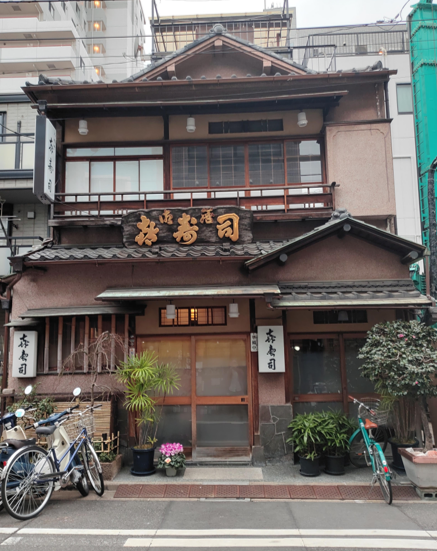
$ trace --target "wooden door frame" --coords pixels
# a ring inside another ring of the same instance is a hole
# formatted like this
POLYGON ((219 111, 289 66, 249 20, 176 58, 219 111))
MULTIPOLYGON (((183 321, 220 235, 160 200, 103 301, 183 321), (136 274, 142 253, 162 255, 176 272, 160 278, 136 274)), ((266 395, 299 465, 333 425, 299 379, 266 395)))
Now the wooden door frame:
POLYGON ((197 413, 196 409, 197 405, 225 405, 229 404, 242 405, 247 405, 248 409, 248 430, 249 450, 251 450, 253 445, 254 420, 253 409, 251 355, 250 350, 250 332, 244 332, 240 333, 204 333, 173 335, 160 334, 150 335, 136 335, 137 353, 141 345, 140 340, 185 340, 190 342, 191 376, 191 396, 166 396, 164 400, 164 405, 191 405, 192 449, 193 459, 195 454, 197 446, 197 413), (196 340, 216 340, 220 338, 230 340, 243 340, 245 344, 246 360, 247 394, 236 396, 196 396, 196 340))
MULTIPOLYGON (((345 352, 345 340, 366 337, 366 332, 336 331, 336 332, 302 333, 288 332, 287 337, 286 350, 290 349, 290 340, 309 339, 313 340, 318 339, 337 339, 339 346, 340 378, 341 394, 332 393, 320 394, 294 394, 294 387, 293 354, 289 354, 289 362, 291 390, 291 403, 325 402, 332 403, 341 403, 346 414, 349 412, 349 403, 347 381, 347 370, 345 352)), ((358 399, 365 397, 378 397, 379 395, 375 393, 355 393, 358 399)))

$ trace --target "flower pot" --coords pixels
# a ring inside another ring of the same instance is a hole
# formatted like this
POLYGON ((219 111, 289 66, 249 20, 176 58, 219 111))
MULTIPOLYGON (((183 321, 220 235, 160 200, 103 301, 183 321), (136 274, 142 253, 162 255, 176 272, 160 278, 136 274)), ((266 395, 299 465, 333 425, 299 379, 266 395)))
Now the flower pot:
POLYGON ((326 455, 325 458, 325 469, 324 469, 327 474, 334 475, 336 476, 345 474, 344 465, 344 455, 326 455))
POLYGON ((303 457, 299 457, 300 467, 300 473, 302 476, 311 477, 320 476, 320 469, 319 464, 320 456, 318 456, 314 459, 308 459, 303 457))
POLYGON ((183 467, 177 470, 177 476, 182 477, 184 476, 186 469, 186 467, 183 467))
POLYGON ((392 460, 391 466, 398 470, 405 471, 404 465, 400 454, 398 450, 403 448, 407 448, 414 447, 418 445, 418 441, 416 439, 414 443, 407 444, 403 444, 395 442, 394 443, 392 439, 388 439, 389 443, 391 444, 392 450, 393 462, 392 460))
POLYGON ((177 473, 177 469, 174 467, 166 467, 165 472, 167 477, 175 477, 177 473))
POLYGON ((133 466, 131 469, 131 473, 135 476, 148 476, 154 474, 156 471, 153 465, 155 448, 144 449, 132 448, 133 454, 133 466))
MULTIPOLYGON (((416 486, 424 489, 437 488, 437 455, 435 452, 429 455, 416 455, 404 449, 400 449, 399 452, 405 468, 406 474, 410 481, 416 486)), ((417 449, 413 451, 421 452, 421 449, 417 449)))

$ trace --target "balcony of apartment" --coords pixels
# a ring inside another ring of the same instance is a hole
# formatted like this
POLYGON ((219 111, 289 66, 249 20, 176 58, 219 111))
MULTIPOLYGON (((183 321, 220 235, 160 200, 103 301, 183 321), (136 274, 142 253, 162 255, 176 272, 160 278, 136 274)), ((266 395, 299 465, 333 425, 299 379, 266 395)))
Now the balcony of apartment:
POLYGON ((0 47, 0 71, 7 75, 12 75, 15 73, 22 73, 38 71, 57 70, 74 70, 79 64, 79 58, 75 44, 70 43, 51 41, 49 46, 31 43, 27 44, 10 46, 8 45, 0 47))
POLYGON ((13 3, 8 3, 4 2, 0 3, 0 18, 20 18, 39 17, 42 12, 42 10, 38 2, 29 2, 25 0, 17 0, 13 3))
MULTIPOLYGON (((74 40, 78 35, 73 23, 71 20, 56 21, 55 26, 53 21, 40 21, 36 18, 10 19, 2 19, 0 15, 0 37, 1 41, 13 40, 16 41, 22 39, 24 44, 33 43, 35 47, 39 39, 44 41, 60 39, 74 40)), ((0 4, 0 9, 5 5, 0 4)))
POLYGON ((34 157, 35 145, 33 139, 34 134, 28 133, 24 134, 20 133, 15 134, 5 133, 0 134, 0 189, 8 188, 8 183, 1 180, 33 180, 34 157))
POLYGON ((65 191, 57 194, 53 208, 51 225, 82 224, 87 220, 99 223, 103 219, 116 219, 133 210, 202 207, 235 206, 251 210, 256 220, 329 218, 335 208, 334 187, 326 182, 322 161, 321 146, 316 140, 276 140, 271 142, 238 144, 172 145, 165 153, 162 146, 140 147, 67 148, 65 158, 65 191))

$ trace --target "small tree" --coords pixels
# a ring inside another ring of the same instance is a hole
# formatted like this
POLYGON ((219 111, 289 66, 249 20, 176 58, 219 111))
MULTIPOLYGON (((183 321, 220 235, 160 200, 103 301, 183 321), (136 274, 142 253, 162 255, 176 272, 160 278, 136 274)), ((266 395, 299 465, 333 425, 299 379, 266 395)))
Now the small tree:
POLYGON ((116 368, 118 353, 124 353, 125 343, 121 336, 106 331, 101 334, 85 348, 85 346, 82 342, 64 361, 62 373, 69 373, 74 371, 76 365, 80 364, 87 366, 87 372, 90 376, 90 388, 91 406, 94 402, 96 389, 101 393, 112 393, 115 389, 110 385, 102 385, 99 380, 102 374, 112 374, 116 368))
POLYGON ((117 369, 117 379, 126 386, 126 408, 138 414, 136 432, 137 448, 144 449, 154 447, 157 440, 157 431, 162 412, 165 396, 177 389, 180 378, 173 366, 158 363, 157 354, 146 351, 139 355, 132 356, 125 362, 121 362, 117 369), (161 401, 160 407, 156 404, 161 401))
POLYGON ((360 351, 358 358, 365 360, 361 368, 362 375, 375 383, 375 389, 384 396, 391 397, 397 405, 397 421, 406 424, 414 424, 416 410, 420 413, 425 436, 425 451, 432 449, 432 438, 426 413, 427 403, 427 397, 437 396, 437 387, 433 385, 432 378, 437 371, 437 330, 416 321, 397 321, 377 324, 368 333, 366 343, 360 351), (413 415, 413 420, 406 419, 408 415, 413 415))

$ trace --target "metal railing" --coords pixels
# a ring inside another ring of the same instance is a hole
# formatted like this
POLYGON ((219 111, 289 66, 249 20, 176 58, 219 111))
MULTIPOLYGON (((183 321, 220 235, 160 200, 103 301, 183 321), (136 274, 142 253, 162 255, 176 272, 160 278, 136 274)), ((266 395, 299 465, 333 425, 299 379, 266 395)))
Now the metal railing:
POLYGON ((279 212, 293 214, 297 217, 310 212, 320 213, 333 211, 335 207, 334 192, 334 186, 325 183, 315 184, 276 185, 257 187, 206 189, 182 189, 166 191, 135 192, 129 191, 123 192, 79 193, 57 193, 52 213, 53 218, 90 217, 119 217, 133 210, 159 208, 170 208, 174 207, 183 208, 201 207, 236 206, 251 210, 256 213, 279 212))

